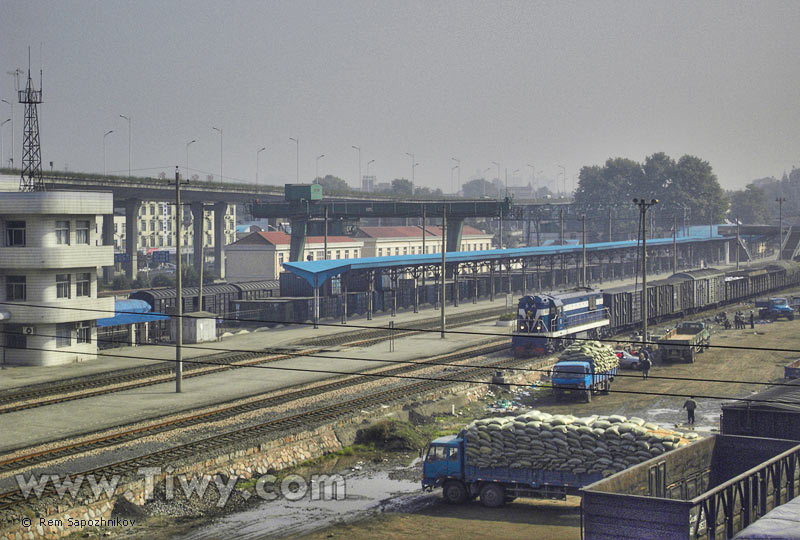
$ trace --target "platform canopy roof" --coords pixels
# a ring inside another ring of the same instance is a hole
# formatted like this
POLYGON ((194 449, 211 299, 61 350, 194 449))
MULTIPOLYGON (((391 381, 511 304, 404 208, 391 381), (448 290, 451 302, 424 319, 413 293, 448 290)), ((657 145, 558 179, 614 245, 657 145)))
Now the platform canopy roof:
POLYGON ((130 299, 126 300, 115 300, 115 316, 97 320, 97 327, 121 326, 144 322, 149 322, 169 319, 169 317, 161 313, 151 312, 151 306, 143 300, 130 299))
MULTIPOLYGON (((441 263, 441 253, 328 260, 287 262, 282 265, 287 269, 306 280, 313 287, 319 287, 332 277, 351 271, 385 270, 400 269, 418 266, 433 266, 441 263)), ((583 247, 579 245, 563 245, 475 251, 446 252, 446 263, 483 263, 493 261, 555 255, 563 253, 580 253, 583 247)), ((618 241, 586 244, 586 252, 596 252, 634 248, 641 245, 638 241, 618 241)), ((729 237, 707 235, 682 237, 677 238, 677 243, 693 243, 707 241, 718 241, 729 237)), ((647 245, 651 247, 670 246, 674 240, 671 238, 648 239, 647 245)))

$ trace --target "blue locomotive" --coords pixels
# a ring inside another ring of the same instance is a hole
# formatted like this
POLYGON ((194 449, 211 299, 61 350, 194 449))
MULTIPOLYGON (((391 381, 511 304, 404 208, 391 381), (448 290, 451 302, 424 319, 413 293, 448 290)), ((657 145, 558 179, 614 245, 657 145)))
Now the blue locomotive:
POLYGON ((519 302, 516 326, 512 339, 512 346, 515 356, 522 357, 542 354, 564 348, 573 337, 594 338, 605 335, 610 323, 607 311, 604 307, 602 292, 583 289, 578 291, 551 293, 522 297, 519 302))

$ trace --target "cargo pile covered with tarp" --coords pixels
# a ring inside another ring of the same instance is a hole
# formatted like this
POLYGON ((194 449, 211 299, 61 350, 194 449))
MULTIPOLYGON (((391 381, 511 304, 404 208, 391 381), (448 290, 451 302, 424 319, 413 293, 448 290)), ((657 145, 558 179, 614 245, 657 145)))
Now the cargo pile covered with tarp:
POLYGON ((522 415, 475 420, 465 428, 465 464, 482 468, 505 467, 520 469, 540 469, 572 472, 577 474, 597 472, 607 476, 689 443, 698 437, 696 433, 681 433, 665 429, 636 417, 627 418, 620 415, 577 417, 570 415, 553 415, 535 410, 522 415))
POLYGON ((596 372, 602 372, 609 371, 619 366, 619 359, 611 346, 595 341, 584 341, 582 342, 574 343, 566 348, 559 356, 559 362, 576 361, 594 362, 596 372))

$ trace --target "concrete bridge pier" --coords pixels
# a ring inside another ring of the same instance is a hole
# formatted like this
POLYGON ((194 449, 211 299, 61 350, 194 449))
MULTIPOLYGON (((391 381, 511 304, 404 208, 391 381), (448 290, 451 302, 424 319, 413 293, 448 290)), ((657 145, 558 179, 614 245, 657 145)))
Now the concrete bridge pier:
POLYGON ((214 254, 215 258, 214 265, 214 269, 216 274, 219 279, 225 279, 225 262, 224 258, 225 244, 225 217, 228 205, 226 202, 218 202, 214 204, 214 254))
MULTIPOLYGON (((114 214, 113 213, 103 215, 102 240, 102 244, 106 246, 110 245, 114 246, 114 214)), ((103 267, 103 281, 107 283, 112 283, 114 276, 115 265, 103 267)))
POLYGON ((141 204, 141 200, 129 199, 124 202, 125 214, 126 240, 125 239, 127 259, 123 265, 125 275, 132 280, 136 278, 138 274, 138 262, 137 258, 138 240, 138 215, 141 204))
POLYGON ((204 233, 204 206, 202 202, 191 203, 191 209, 193 220, 193 264, 195 269, 199 273, 203 259, 204 233))

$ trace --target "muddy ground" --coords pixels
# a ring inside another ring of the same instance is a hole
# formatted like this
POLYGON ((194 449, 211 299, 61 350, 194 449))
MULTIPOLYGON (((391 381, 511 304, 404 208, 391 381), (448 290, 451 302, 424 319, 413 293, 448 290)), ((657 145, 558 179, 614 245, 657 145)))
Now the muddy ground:
MULTIPOLYGON (((416 539, 428 537, 463 540, 469 538, 535 538, 559 540, 580 538, 579 498, 571 497, 564 501, 517 500, 499 509, 486 509, 477 500, 457 507, 442 504, 438 493, 421 495, 419 491, 420 464, 408 465, 414 456, 407 453, 363 462, 360 456, 326 463, 323 469, 331 471, 341 468, 348 475, 348 503, 335 502, 314 508, 271 503, 224 516, 187 518, 171 517, 150 517, 143 526, 127 532, 124 538, 149 539, 182 538, 186 539, 245 538, 256 539, 290 537, 311 540, 331 538, 364 539, 416 539)), ((635 415, 671 428, 684 429, 685 412, 681 410, 686 395, 694 395, 699 405, 696 430, 705 436, 718 430, 721 403, 725 400, 746 396, 766 387, 745 382, 774 382, 782 380, 783 366, 800 353, 713 348, 699 356, 694 364, 655 364, 647 381, 636 371, 625 371, 615 380, 612 394, 595 397, 591 403, 556 403, 548 390, 491 396, 487 401, 502 397, 515 397, 525 405, 552 413, 635 415), (742 382, 711 382, 711 378, 742 382), (674 380, 660 377, 684 378, 689 380, 674 380)), ((755 330, 713 330, 712 345, 800 350, 800 325, 799 321, 757 325, 755 330)), ((484 402, 461 411, 461 418, 437 418, 438 428, 456 430, 472 417, 497 415, 488 411, 484 402)))
MULTIPOLYGON (((697 432, 712 433, 718 430, 721 398, 743 397, 766 387, 741 383, 716 383, 709 380, 718 379, 742 381, 774 382, 783 381, 783 365, 800 356, 800 352, 771 352, 712 348, 699 356, 694 364, 656 364, 650 372, 650 379, 642 380, 639 372, 625 371, 630 377, 617 377, 610 395, 596 397, 592 403, 556 403, 545 391, 535 402, 536 408, 552 413, 569 413, 581 416, 592 414, 615 414, 634 415, 678 429, 685 429, 686 414, 681 408, 687 394, 693 394, 700 405, 697 414, 697 432), (681 396, 664 396, 627 393, 623 391, 659 394, 677 394, 681 396), (661 379, 657 377, 681 377, 695 379, 690 381, 661 379)), ((500 539, 529 538, 560 540, 578 540, 580 536, 579 498, 571 497, 565 502, 518 500, 499 509, 486 509, 477 501, 458 506, 449 506, 438 500, 416 511, 384 513, 371 519, 327 528, 302 537, 307 540, 338 538, 358 540, 380 537, 386 539, 416 539, 434 536, 438 539, 496 538, 500 539)), ((792 349, 800 351, 800 321, 781 321, 771 324, 757 324, 755 330, 713 330, 712 345, 792 349)))

